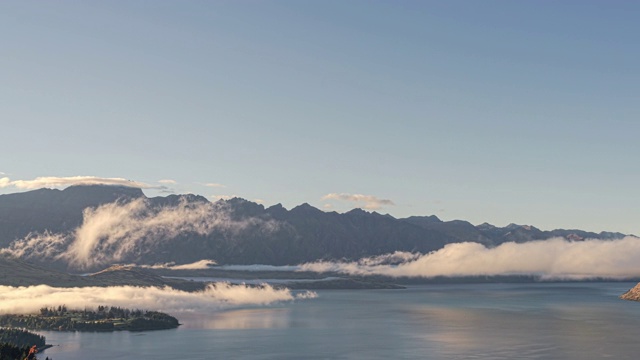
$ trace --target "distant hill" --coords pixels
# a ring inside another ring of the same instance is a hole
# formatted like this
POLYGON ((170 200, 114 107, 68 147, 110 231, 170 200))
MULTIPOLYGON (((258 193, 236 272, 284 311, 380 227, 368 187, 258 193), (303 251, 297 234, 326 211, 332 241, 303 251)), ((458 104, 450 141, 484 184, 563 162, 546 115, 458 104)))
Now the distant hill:
POLYGON ((128 285, 149 287, 147 286, 160 287, 169 286, 178 289, 189 291, 196 291, 203 290, 207 283, 202 282, 189 281, 173 278, 166 278, 145 270, 129 266, 116 266, 85 276, 88 282, 97 286, 117 286, 128 285))
POLYGON ((45 269, 18 259, 15 259, 0 255, 0 285, 17 286, 26 286, 42 284, 47 284, 53 286, 65 287, 78 286, 90 286, 91 282, 80 276, 71 275, 66 273, 45 269))
MULTIPOLYGON (((6 248, 15 240, 34 234, 48 232, 72 237, 76 229, 83 224, 83 211, 116 202, 122 206, 143 199, 145 208, 134 214, 119 214, 120 220, 112 225, 98 223, 94 232, 111 225, 122 232, 125 239, 143 236, 119 255, 122 263, 150 264, 172 262, 184 264, 204 259, 213 259, 220 264, 265 264, 278 265, 295 264, 322 259, 355 259, 398 251, 429 252, 454 242, 479 242, 491 247, 507 241, 521 242, 558 236, 573 240, 588 238, 610 239, 624 237, 621 233, 593 233, 577 230, 542 231, 532 226, 512 225, 502 228, 486 224, 476 226, 461 220, 443 222, 435 216, 415 216, 403 219, 357 209, 342 214, 322 211, 308 204, 302 204, 288 211, 280 204, 266 208, 259 204, 238 198, 211 203, 204 197, 193 195, 171 195, 164 197, 147 198, 140 189, 117 186, 94 185, 90 186, 73 186, 63 190, 43 189, 0 196, 0 248, 6 248), (125 229, 124 223, 134 223, 144 216, 158 216, 147 224, 148 233, 140 235, 145 229, 125 229), (168 211, 179 205, 185 212, 176 217, 181 223, 172 228, 167 226, 168 211)), ((44 266, 65 269, 65 260, 34 256, 28 260, 44 266)), ((102 253, 123 250, 114 248, 114 244, 103 244, 102 253)), ((100 270, 104 264, 87 270, 100 270)), ((96 242, 105 241, 99 234, 96 242)))
POLYGON ((70 274, 49 269, 28 263, 24 261, 0 255, 0 285, 11 286, 28 286, 44 284, 55 287, 76 287, 99 286, 119 286, 126 285, 147 287, 152 286, 159 287, 168 286, 187 291, 193 291, 202 290, 206 284, 176 279, 165 278, 137 268, 122 266, 115 266, 96 273, 83 276, 70 274))

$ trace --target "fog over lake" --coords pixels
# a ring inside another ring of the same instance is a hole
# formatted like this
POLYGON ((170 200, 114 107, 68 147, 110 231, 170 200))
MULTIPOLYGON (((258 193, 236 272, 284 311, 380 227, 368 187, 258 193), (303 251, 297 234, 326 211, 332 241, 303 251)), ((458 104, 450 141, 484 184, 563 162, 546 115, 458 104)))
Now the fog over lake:
POLYGON ((166 359, 186 358, 191 359, 233 358, 252 359, 388 359, 392 358, 453 359, 572 359, 599 358, 636 359, 640 344, 635 339, 640 330, 640 304, 621 300, 617 297, 636 283, 534 283, 524 284, 423 285, 401 290, 332 290, 318 291, 318 297, 275 303, 263 306, 240 306, 218 311, 175 314, 183 324, 176 330, 136 333, 71 333, 45 332, 48 342, 57 345, 43 354, 54 359, 118 359, 141 358, 166 359))

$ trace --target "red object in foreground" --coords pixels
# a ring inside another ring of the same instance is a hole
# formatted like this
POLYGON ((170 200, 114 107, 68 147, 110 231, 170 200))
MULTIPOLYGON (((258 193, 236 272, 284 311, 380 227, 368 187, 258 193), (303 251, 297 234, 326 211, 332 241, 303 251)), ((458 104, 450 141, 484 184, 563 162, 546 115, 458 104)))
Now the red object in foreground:
POLYGON ((35 359, 35 356, 37 352, 37 346, 35 345, 31 347, 27 356, 25 359, 28 360, 35 359))

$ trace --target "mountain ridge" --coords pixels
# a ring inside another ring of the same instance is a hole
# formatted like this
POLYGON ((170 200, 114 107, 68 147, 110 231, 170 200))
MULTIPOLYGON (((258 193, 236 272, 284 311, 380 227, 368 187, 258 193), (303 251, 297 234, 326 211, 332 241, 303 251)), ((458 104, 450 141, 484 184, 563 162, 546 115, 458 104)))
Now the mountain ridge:
MULTIPOLYGON (((285 265, 320 260, 358 259, 398 251, 427 253, 438 249, 449 243, 464 242, 477 242, 491 248, 505 242, 525 242, 559 236, 575 242, 588 238, 603 239, 621 238, 625 234, 610 232, 595 233, 579 230, 558 229, 544 232, 532 226, 511 224, 503 228, 484 223, 477 226, 463 220, 442 221, 436 215, 402 218, 356 209, 343 213, 326 212, 305 203, 288 210, 279 204, 268 207, 240 198, 211 202, 202 196, 190 194, 147 198, 140 189, 111 185, 70 186, 63 190, 41 189, 20 193, 0 195, 0 248, 7 248, 16 240, 35 234, 49 232, 69 237, 86 222, 86 209, 94 209, 107 204, 115 204, 114 208, 125 209, 125 205, 137 201, 144 202, 140 211, 130 214, 119 214, 120 219, 109 226, 123 228, 125 235, 115 240, 124 241, 138 233, 126 234, 126 226, 145 217, 157 216, 147 223, 149 227, 158 226, 157 231, 144 234, 131 248, 131 254, 122 257, 121 261, 149 264, 170 262, 189 263, 204 259, 214 259, 222 264, 256 264, 285 265), (180 216, 192 216, 194 224, 181 223, 174 229, 159 220, 167 221, 172 211, 181 210, 180 216)), ((65 261, 34 257, 35 262, 62 267, 65 261)), ((139 232, 147 229, 135 229, 139 232)))

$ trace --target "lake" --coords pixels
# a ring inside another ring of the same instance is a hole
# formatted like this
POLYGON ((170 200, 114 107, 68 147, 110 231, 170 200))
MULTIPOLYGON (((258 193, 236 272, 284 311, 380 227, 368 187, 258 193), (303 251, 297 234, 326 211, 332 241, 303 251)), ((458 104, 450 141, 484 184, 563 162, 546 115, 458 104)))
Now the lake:
POLYGON ((317 291, 318 297, 268 306, 235 308, 208 314, 174 314, 184 324, 177 329, 151 332, 77 333, 41 332, 50 344, 58 345, 39 355, 42 360, 46 356, 56 360, 107 359, 430 359, 637 359, 640 352, 640 303, 618 300, 619 296, 636 283, 529 283, 517 284, 422 285, 402 290, 331 290, 317 291))

